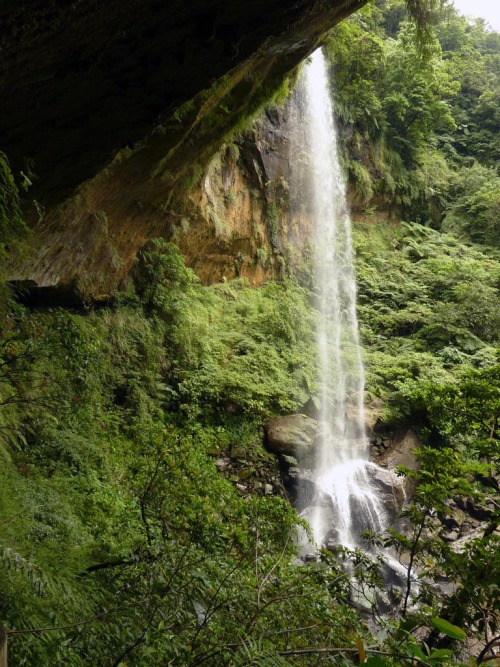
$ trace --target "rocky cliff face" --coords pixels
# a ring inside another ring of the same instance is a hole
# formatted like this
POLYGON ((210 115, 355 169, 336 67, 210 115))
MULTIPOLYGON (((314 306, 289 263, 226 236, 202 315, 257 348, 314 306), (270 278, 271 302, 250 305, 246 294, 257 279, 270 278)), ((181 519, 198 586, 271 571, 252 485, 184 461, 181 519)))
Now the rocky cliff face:
POLYGON ((26 262, 14 261, 10 278, 34 289, 55 290, 62 294, 98 299, 107 297, 125 281, 139 249, 152 237, 161 235, 178 243, 188 262, 206 283, 241 275, 257 283, 282 271, 290 220, 284 213, 287 202, 287 173, 286 138, 275 118, 268 116, 252 139, 237 147, 220 148, 224 140, 267 100, 289 72, 320 43, 327 31, 343 18, 364 4, 364 0, 304 0, 294 3, 248 1, 243 4, 232 2, 162 3, 154 0, 98 3, 93 0, 53 1, 16 5, 0 12, 6 26, 1 46, 6 67, 0 75, 0 93, 5 102, 0 123, 0 139, 15 168, 34 180, 29 192, 37 206, 25 206, 28 219, 36 220, 35 210, 45 212, 26 262), (120 147, 134 142, 147 134, 145 139, 111 157, 120 147))
POLYGON ((143 145, 121 152, 108 168, 80 187, 75 195, 48 212, 33 239, 33 245, 24 262, 12 267, 11 280, 22 284, 34 293, 43 293, 42 300, 55 298, 64 300, 105 299, 125 283, 140 249, 153 237, 161 236, 179 245, 187 263, 206 284, 242 276, 257 284, 281 274, 292 251, 299 255, 310 234, 310 224, 304 212, 291 210, 288 194, 289 157, 288 152, 288 113, 286 108, 267 111, 247 134, 236 143, 223 144, 204 169, 199 162, 193 166, 191 176, 170 193, 162 177, 152 173, 150 147, 143 145))
MULTIPOLYGON (((299 270, 312 234, 312 221, 304 199, 289 192, 290 170, 289 142, 290 132, 290 105, 288 101, 281 106, 268 107, 244 134, 220 147, 206 164, 199 162, 191 164, 189 173, 170 191, 152 156, 152 147, 147 143, 121 151, 107 168, 78 188, 76 194, 48 211, 34 236, 32 247, 25 260, 12 266, 10 277, 44 300, 73 301, 106 299, 126 283, 140 249, 152 238, 160 236, 178 245, 187 263, 206 285, 243 276, 256 286, 292 268, 299 270)), ((362 209, 358 210, 356 191, 349 190, 349 204, 358 218, 363 216, 362 209)))

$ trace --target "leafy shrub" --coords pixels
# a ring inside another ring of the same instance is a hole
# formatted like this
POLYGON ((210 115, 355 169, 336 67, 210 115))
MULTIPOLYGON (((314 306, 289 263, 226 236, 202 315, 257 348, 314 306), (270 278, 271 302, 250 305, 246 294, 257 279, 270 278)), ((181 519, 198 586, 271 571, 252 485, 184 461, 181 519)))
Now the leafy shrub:
POLYGON ((359 295, 358 310, 362 336, 366 346, 367 391, 389 401, 389 411, 399 418, 409 407, 403 395, 407 388, 425 380, 445 382, 462 369, 495 362, 491 347, 498 343, 500 327, 499 263, 476 248, 465 246, 454 237, 417 225, 404 223, 400 226, 380 223, 376 225, 357 225, 354 236, 359 295))

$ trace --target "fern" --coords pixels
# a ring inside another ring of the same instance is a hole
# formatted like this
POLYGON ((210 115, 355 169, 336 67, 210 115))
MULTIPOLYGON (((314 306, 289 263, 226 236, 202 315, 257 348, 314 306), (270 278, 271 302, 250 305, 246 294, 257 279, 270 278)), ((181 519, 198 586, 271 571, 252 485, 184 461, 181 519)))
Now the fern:
POLYGON ((261 638, 257 639, 248 638, 242 645, 235 657, 234 662, 234 667, 290 667, 291 663, 288 662, 284 657, 279 655, 273 648, 269 641, 265 641, 261 638))
POLYGON ((46 578, 40 568, 22 556, 16 551, 11 548, 4 548, 0 555, 0 560, 7 565, 7 569, 19 572, 27 577, 35 594, 39 597, 43 597, 47 589, 48 583, 46 578))
POLYGON ((214 225, 216 237, 222 239, 226 240, 232 237, 232 233, 231 228, 227 222, 223 219, 215 208, 211 206, 207 206, 206 211, 210 220, 214 225))
POLYGON ((17 187, 6 155, 0 150, 0 246, 7 241, 25 231, 26 227, 22 219, 19 195, 17 187))
POLYGON ((439 9, 444 6, 444 0, 406 0, 406 5, 408 13, 415 26, 418 43, 421 53, 424 57, 428 55, 428 46, 432 44, 433 32, 433 25, 436 23, 439 9))
POLYGON ((373 182, 370 173, 362 163, 355 160, 349 161, 349 171, 350 175, 353 180, 357 191, 364 201, 367 202, 373 197, 373 182))

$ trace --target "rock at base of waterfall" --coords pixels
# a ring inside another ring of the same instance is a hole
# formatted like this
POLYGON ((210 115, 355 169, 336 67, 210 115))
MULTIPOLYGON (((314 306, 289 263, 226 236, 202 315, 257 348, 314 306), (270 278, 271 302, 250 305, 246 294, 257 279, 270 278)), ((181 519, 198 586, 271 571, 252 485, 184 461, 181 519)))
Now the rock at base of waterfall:
POLYGON ((296 458, 291 456, 283 455, 281 455, 280 459, 283 466, 285 468, 289 469, 298 467, 298 462, 296 458))
POLYGON ((308 563, 313 562, 317 562, 320 560, 320 556, 318 552, 316 551, 309 551, 303 555, 303 562, 308 563))
POLYGON ((361 419, 364 424, 364 429, 366 434, 371 435, 373 432, 375 427, 379 420, 384 407, 382 399, 372 398, 368 404, 364 406, 364 410, 360 413, 359 406, 354 404, 348 405, 346 407, 346 417, 354 423, 359 423, 361 419))
POLYGON ((333 508, 333 503, 331 497, 319 488, 311 470, 293 467, 284 470, 282 479, 290 499, 292 503, 299 513, 311 506, 329 508, 333 508))
POLYGON ((276 454, 294 457, 300 462, 311 456, 314 450, 318 433, 319 424, 316 420, 301 414, 295 414, 282 417, 275 417, 271 418, 266 422, 265 427, 266 438, 265 443, 268 450, 276 454))
MULTIPOLYGON (((324 539, 323 544, 324 548, 334 554, 340 554, 344 548, 341 542, 341 537, 339 531, 334 527, 327 532, 324 539)), ((335 520, 335 515, 333 517, 332 525, 335 520)))
POLYGON ((342 548, 339 544, 338 542, 338 538, 337 537, 333 537, 329 534, 328 534, 324 541, 324 548, 333 553, 336 554, 340 552, 342 548))
MULTIPOLYGON (((394 469, 399 466, 403 466, 414 471, 418 469, 418 462, 416 454, 416 450, 422 445, 415 431, 411 428, 397 430, 393 433, 388 435, 383 431, 375 434, 375 438, 371 439, 372 449, 372 460, 383 468, 394 469)), ((405 480, 405 490, 410 496, 414 490, 414 482, 407 477, 405 480)))
POLYGON ((460 532, 461 528, 465 521, 466 515, 464 511, 460 509, 451 507, 453 508, 449 508, 448 513, 444 516, 440 517, 441 522, 447 531, 456 531, 460 532))
POLYGON ((471 497, 458 497, 454 499, 454 501, 457 507, 465 512, 475 519, 482 521, 489 520, 494 512, 495 505, 490 499, 485 503, 477 501, 471 497))
POLYGON ((369 476, 371 484, 377 489, 377 493, 385 508, 393 517, 397 515, 403 506, 405 499, 404 481, 393 472, 372 464, 367 465, 367 472, 369 476))
POLYGON ((460 536, 459 532, 456 530, 452 530, 448 531, 444 530, 439 533, 439 535, 440 539, 444 541, 449 543, 457 541, 460 536))

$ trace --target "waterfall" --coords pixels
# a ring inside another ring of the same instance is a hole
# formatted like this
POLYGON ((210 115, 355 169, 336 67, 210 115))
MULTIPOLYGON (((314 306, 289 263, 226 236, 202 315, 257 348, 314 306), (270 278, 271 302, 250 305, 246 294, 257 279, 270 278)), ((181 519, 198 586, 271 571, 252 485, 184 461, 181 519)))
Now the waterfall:
POLYGON ((364 370, 356 310, 356 290, 351 233, 351 222, 346 197, 346 186, 340 169, 336 126, 334 121, 326 63, 322 52, 318 49, 305 66, 292 104, 290 143, 290 176, 292 211, 300 211, 314 222, 315 274, 319 313, 318 352, 320 366, 320 397, 319 417, 321 426, 312 473, 317 488, 331 499, 330 507, 323 502, 307 507, 303 514, 311 525, 316 544, 320 546, 328 540, 352 548, 361 544, 361 532, 367 529, 378 532, 387 526, 386 511, 374 482, 378 467, 368 461, 369 443, 365 431, 363 395, 364 389, 364 370))

